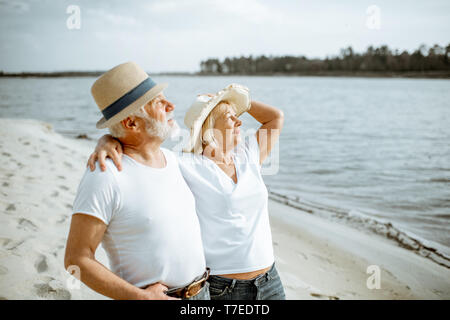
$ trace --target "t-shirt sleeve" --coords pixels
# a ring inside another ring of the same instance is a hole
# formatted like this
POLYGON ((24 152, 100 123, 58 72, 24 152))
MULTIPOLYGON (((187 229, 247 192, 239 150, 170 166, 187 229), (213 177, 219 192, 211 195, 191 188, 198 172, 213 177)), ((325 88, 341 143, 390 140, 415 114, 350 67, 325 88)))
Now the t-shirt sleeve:
POLYGON ((256 134, 252 134, 248 136, 247 136, 245 140, 244 148, 245 152, 247 155, 249 160, 252 164, 256 164, 260 167, 260 151, 258 142, 256 136, 256 134))
POLYGON ((120 199, 120 195, 117 184, 109 166, 105 172, 101 172, 97 165, 96 170, 92 173, 88 167, 79 185, 76 197, 73 206, 72 214, 81 213, 96 217, 108 225, 119 207, 120 199))

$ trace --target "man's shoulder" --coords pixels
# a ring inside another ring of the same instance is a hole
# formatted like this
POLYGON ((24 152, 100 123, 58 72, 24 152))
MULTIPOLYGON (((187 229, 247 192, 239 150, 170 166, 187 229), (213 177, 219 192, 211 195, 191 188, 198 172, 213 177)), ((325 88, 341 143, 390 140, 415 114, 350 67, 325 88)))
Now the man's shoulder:
POLYGON ((95 170, 91 171, 89 167, 85 171, 83 179, 88 179, 92 181, 97 181, 101 182, 114 181, 115 179, 115 175, 119 172, 114 163, 111 159, 108 158, 105 160, 106 166, 105 172, 100 169, 100 165, 96 162, 95 170))

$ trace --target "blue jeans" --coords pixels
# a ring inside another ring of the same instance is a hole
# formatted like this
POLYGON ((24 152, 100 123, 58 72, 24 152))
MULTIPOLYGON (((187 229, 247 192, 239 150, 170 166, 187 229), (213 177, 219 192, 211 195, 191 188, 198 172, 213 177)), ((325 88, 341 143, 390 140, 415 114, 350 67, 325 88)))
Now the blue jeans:
POLYGON ((204 286, 197 295, 194 296, 183 300, 210 300, 209 285, 207 281, 204 286))
POLYGON ((210 275, 208 279, 210 296, 211 300, 286 300, 284 289, 274 263, 270 270, 265 273, 260 275, 253 279, 249 280, 240 280, 227 278, 215 275, 210 275))

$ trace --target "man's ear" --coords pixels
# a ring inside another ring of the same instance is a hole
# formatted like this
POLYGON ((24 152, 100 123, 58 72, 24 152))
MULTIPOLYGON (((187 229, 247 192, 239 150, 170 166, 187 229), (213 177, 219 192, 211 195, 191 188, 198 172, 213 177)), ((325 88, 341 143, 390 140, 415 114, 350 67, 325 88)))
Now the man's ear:
POLYGON ((127 129, 130 129, 135 130, 137 126, 137 122, 136 124, 135 118, 127 117, 127 118, 121 121, 122 125, 127 129))

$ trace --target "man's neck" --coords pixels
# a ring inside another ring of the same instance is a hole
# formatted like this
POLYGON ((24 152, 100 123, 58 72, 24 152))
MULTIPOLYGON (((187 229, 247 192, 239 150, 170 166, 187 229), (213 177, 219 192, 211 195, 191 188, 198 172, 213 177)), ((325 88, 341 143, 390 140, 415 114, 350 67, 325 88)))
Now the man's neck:
POLYGON ((163 153, 160 148, 162 141, 156 138, 154 139, 131 139, 128 141, 122 141, 123 153, 130 157, 136 161, 145 165, 156 168, 162 168, 166 166, 166 161, 163 153))

